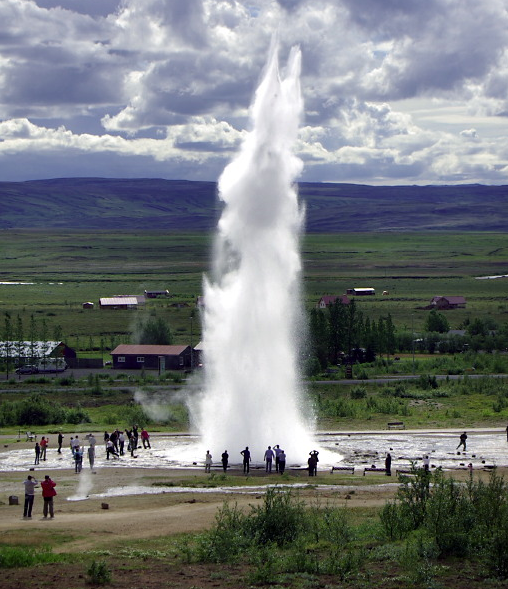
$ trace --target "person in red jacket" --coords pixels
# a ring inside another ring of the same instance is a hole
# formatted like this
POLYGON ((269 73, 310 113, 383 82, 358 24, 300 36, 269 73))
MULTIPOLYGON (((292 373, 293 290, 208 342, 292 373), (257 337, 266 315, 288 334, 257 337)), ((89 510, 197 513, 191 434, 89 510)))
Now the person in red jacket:
POLYGON ((44 501, 43 514, 46 519, 49 510, 50 519, 54 517, 54 512, 53 497, 57 494, 54 488, 56 484, 50 477, 49 475, 45 475, 45 479, 41 483, 42 492, 42 496, 44 501))

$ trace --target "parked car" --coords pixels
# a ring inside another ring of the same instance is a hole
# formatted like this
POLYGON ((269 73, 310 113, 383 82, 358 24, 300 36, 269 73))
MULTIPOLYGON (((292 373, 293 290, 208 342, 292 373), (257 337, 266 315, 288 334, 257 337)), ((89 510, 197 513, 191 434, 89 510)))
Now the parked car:
POLYGON ((26 365, 19 367, 14 371, 18 374, 35 374, 39 372, 37 366, 33 365, 26 365))

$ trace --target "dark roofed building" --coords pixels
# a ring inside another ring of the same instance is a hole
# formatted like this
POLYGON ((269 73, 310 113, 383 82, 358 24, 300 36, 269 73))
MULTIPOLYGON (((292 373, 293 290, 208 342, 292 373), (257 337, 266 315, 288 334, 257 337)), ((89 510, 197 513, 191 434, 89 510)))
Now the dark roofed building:
POLYGON ((466 301, 465 297, 461 296, 436 296, 431 299, 430 305, 430 309, 434 308, 442 310, 460 308, 466 308, 466 301))
POLYGON ((346 305, 350 303, 349 298, 345 295, 323 295, 317 305, 318 308, 323 309, 327 308, 328 306, 333 305, 337 301, 341 303, 346 305))
POLYGON ((190 346, 180 345, 137 345, 121 344, 114 349, 111 353, 113 360, 113 367, 117 369, 144 369, 178 370, 190 368, 192 355, 190 346))

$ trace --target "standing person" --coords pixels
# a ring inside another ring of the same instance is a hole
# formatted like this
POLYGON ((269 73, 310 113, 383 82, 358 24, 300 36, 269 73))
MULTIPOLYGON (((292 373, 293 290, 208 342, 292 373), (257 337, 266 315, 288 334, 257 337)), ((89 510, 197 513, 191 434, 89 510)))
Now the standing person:
POLYGON ((120 456, 122 456, 124 455, 125 435, 123 431, 121 431, 118 436, 119 452, 120 456))
POLYGON ((149 448, 147 449, 151 449, 149 432, 147 432, 145 428, 142 428, 141 433, 142 444, 144 449, 149 448))
POLYGON ((425 455, 423 458, 423 467, 425 472, 429 472, 430 468, 430 460, 428 455, 425 455))
POLYGON ((49 475, 45 475, 45 480, 41 482, 42 494, 44 502, 43 513, 44 518, 46 518, 49 511, 50 518, 54 518, 54 508, 53 497, 57 494, 54 488, 56 484, 50 477, 49 475))
POLYGON ((132 431, 130 436, 129 443, 129 448, 131 453, 131 457, 136 458, 138 457, 134 454, 134 452, 137 447, 137 440, 135 437, 133 432, 132 431))
POLYGON ((80 445, 80 441, 78 435, 76 435, 75 438, 71 439, 71 449, 73 456, 74 458, 76 453, 76 452, 80 445))
POLYGON ((138 425, 136 424, 132 426, 132 434, 134 438, 135 444, 134 449, 137 449, 138 443, 138 437, 139 439, 138 430, 138 425))
POLYGON ((61 431, 60 431, 58 435, 57 442, 58 440, 58 449, 57 451, 60 455, 63 442, 64 437, 61 431))
POLYGON ((25 497, 23 517, 26 518, 32 518, 32 509, 34 501, 34 490, 38 484, 38 481, 29 474, 24 482, 25 490, 25 497))
POLYGON ((507 425, 506 429, 507 443, 508 441, 508 427, 507 425))
POLYGON ((463 432, 460 436, 460 441, 458 447, 457 445, 457 449, 463 446, 463 450, 466 451, 466 443, 467 437, 468 437, 466 432, 463 432))
POLYGON ((271 475, 272 467, 272 463, 274 455, 274 453, 270 446, 268 446, 267 450, 266 450, 264 455, 264 459, 266 463, 265 470, 266 473, 270 473, 271 475))
POLYGON ((221 457, 222 464, 223 468, 223 470, 225 473, 227 472, 229 455, 226 449, 222 454, 221 457))
POLYGON ((387 476, 391 476, 391 468, 392 458, 390 453, 388 452, 385 458, 385 472, 387 476))
POLYGON ((315 450, 314 450, 309 453, 309 462, 308 460, 309 468, 309 476, 317 476, 317 465, 319 460, 318 457, 319 452, 315 450), (312 472, 311 474, 310 470, 312 466, 312 472))
POLYGON ((40 458, 45 461, 46 457, 47 447, 49 443, 49 439, 48 439, 43 436, 41 439, 40 446, 40 458))
POLYGON ((75 473, 80 473, 82 469, 83 453, 83 447, 82 449, 79 445, 75 447, 74 457, 75 463, 75 473))
POLYGON ((109 433, 110 432, 105 431, 104 434, 104 443, 107 448, 107 443, 110 438, 109 433))
POLYGON ((93 448, 95 452, 96 441, 96 439, 93 434, 93 433, 90 433, 88 436, 88 440, 89 446, 93 448))
POLYGON ((92 445, 89 446, 88 451, 88 458, 91 471, 92 470, 93 470, 95 458, 95 443, 92 447, 92 445))
POLYGON ((34 451, 35 449, 35 460, 34 465, 38 465, 40 462, 40 456, 41 450, 40 446, 38 442, 37 443, 36 441, 34 451))
POLYGON ((281 449, 279 453, 279 460, 278 471, 281 475, 284 474, 286 462, 286 456, 285 451, 281 449))
POLYGON ((207 450, 205 458, 205 472, 206 472, 210 473, 212 462, 212 456, 209 451, 210 450, 207 450))
POLYGON ((276 472, 279 472, 279 468, 280 454, 282 451, 280 448, 279 444, 275 445, 273 449, 275 454, 275 464, 276 472))
POLYGON ((314 476, 316 469, 317 465, 316 458, 313 452, 312 451, 309 455, 308 462, 308 466, 309 476, 314 476))
POLYGON ((246 446, 246 448, 240 452, 243 457, 243 470, 244 474, 248 474, 250 470, 250 466, 251 454, 248 446, 246 446))

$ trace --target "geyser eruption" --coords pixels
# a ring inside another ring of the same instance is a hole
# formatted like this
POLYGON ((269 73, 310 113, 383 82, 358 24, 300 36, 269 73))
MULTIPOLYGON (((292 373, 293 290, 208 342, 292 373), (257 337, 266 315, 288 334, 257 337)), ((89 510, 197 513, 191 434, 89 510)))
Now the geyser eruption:
POLYGON ((301 261, 299 251, 299 241, 304 215, 299 206, 294 182, 302 168, 302 162, 292 153, 303 108, 299 82, 301 55, 299 49, 292 48, 284 77, 279 74, 276 43, 273 45, 265 74, 257 90, 251 109, 252 128, 236 157, 225 169, 219 180, 219 197, 225 204, 218 226, 213 274, 204 284, 205 306, 203 320, 203 339, 205 364, 205 390, 199 409, 199 427, 204 444, 217 462, 226 448, 233 463, 240 460, 240 450, 249 445, 253 461, 262 461, 266 447, 278 444, 285 450, 289 462, 306 460, 312 447, 308 418, 304 420, 297 362, 298 348, 302 323, 300 284, 301 261))

